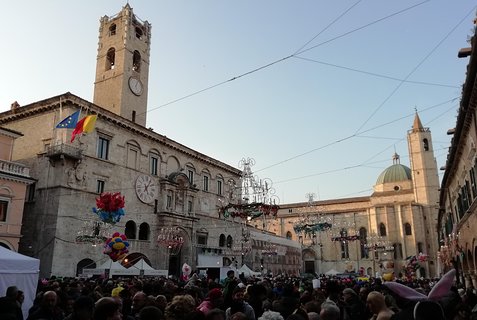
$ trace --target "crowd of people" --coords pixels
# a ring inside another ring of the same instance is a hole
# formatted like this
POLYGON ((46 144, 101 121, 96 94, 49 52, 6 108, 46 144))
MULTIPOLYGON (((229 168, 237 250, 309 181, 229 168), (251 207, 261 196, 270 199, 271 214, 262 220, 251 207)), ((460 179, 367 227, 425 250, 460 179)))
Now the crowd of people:
MULTIPOLYGON (((452 285, 439 301, 425 300, 419 302, 391 291, 378 277, 364 280, 347 278, 322 277, 317 285, 309 279, 284 277, 247 278, 230 270, 222 282, 200 277, 195 273, 186 281, 170 278, 134 278, 100 279, 54 278, 41 280, 38 285, 36 298, 27 315, 23 315, 21 309, 23 292, 16 287, 9 287, 0 301, 0 319, 5 320, 120 320, 309 320, 362 320, 411 319, 454 320, 477 319, 477 298, 474 288, 465 289, 452 285)), ((422 296, 429 293, 438 280, 423 279, 402 283, 422 296)))

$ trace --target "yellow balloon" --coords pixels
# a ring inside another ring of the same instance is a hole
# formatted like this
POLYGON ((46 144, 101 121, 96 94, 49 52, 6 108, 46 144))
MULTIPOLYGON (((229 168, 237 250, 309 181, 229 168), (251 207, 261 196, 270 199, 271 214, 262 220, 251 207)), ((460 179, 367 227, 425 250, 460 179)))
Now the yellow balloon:
POLYGON ((393 274, 391 273, 384 273, 382 277, 384 279, 382 280, 388 281, 392 281, 393 279, 393 274))
POLYGON ((125 246, 123 242, 118 242, 114 244, 113 245, 113 249, 118 250, 122 250, 125 246))

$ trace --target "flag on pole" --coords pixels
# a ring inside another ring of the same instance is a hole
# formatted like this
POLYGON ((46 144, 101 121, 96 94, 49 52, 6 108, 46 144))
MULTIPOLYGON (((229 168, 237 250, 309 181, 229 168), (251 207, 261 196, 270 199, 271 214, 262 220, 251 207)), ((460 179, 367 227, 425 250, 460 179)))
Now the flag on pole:
POLYGON ((90 115, 85 117, 78 121, 72 133, 71 140, 71 142, 73 142, 75 138, 76 135, 83 133, 88 133, 93 131, 97 117, 97 115, 90 115))
POLYGON ((75 128, 77 124, 79 116, 80 110, 78 110, 66 118, 56 125, 56 128, 75 128))

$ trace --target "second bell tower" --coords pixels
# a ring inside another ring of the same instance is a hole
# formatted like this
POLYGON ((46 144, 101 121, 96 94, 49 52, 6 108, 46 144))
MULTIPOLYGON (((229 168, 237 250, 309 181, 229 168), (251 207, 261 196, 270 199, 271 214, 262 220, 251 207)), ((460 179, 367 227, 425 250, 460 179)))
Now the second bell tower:
POLYGON ((140 125, 145 126, 146 122, 149 64, 151 36, 151 25, 146 21, 142 21, 134 15, 132 8, 127 3, 118 14, 112 17, 104 16, 100 21, 98 49, 93 103, 140 125))

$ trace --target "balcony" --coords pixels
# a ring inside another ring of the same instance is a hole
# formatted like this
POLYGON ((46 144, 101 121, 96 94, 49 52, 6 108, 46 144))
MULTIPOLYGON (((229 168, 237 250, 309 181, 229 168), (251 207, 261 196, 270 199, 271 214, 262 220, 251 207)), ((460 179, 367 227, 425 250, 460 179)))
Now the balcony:
POLYGON ((49 146, 47 150, 46 156, 50 158, 50 160, 61 159, 69 158, 75 160, 81 160, 82 158, 82 150, 80 149, 67 144, 59 144, 57 145, 49 146))
POLYGON ((29 172, 30 169, 24 165, 19 163, 12 162, 0 159, 0 172, 2 172, 17 175, 19 176, 30 177, 29 172))

